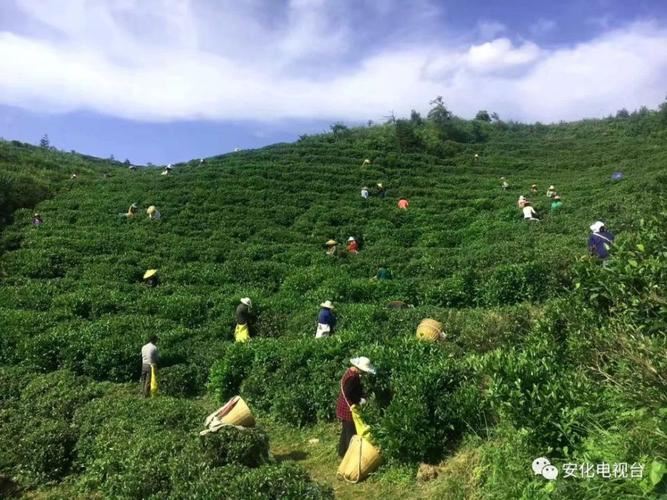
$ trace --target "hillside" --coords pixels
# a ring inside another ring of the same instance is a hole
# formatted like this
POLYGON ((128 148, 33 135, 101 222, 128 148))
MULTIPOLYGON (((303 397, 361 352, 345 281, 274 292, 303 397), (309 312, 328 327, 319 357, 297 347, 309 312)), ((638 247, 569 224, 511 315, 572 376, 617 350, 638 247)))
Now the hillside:
MULTIPOLYGON (((258 497, 326 498, 330 490, 318 487, 288 459, 267 458, 265 430, 227 437, 229 450, 217 443, 213 463, 193 438, 206 416, 235 393, 245 397, 275 444, 320 433, 332 471, 325 477, 309 459, 303 462, 314 477, 335 487, 337 496, 354 496, 354 488, 335 483, 334 412, 339 380, 350 356, 367 355, 378 368, 378 376, 365 381, 372 396, 364 413, 383 452, 386 464, 361 489, 368 498, 387 496, 458 498, 587 498, 656 497, 666 484, 661 474, 667 461, 665 328, 667 324, 665 210, 667 131, 655 112, 632 117, 547 126, 453 121, 434 137, 433 120, 348 129, 278 145, 178 165, 169 177, 150 167, 131 171, 117 164, 9 143, 0 144, 0 174, 7 179, 29 179, 39 193, 8 205, 13 221, 1 231, 0 338, 0 471, 40 495, 173 498, 258 497), (544 455, 561 464, 610 462, 644 465, 643 478, 547 480, 530 472, 531 461, 544 455), (139 399, 140 348, 153 333, 160 335, 162 396, 148 402, 139 399), (588 225, 601 218, 618 237, 608 269, 587 257, 588 225), (256 336, 248 345, 233 344, 234 308, 241 297, 251 296, 257 313, 256 336), (314 339, 318 305, 326 299, 335 302, 340 327, 331 339, 314 339), (428 316, 443 321, 449 339, 441 345, 423 345, 413 339, 417 323, 428 316), (326 256, 322 244, 331 237, 342 243, 353 234, 363 243, 359 255, 326 256), (418 463, 444 464, 440 478, 425 485, 413 481, 418 463), (521 193, 534 199, 541 222, 525 223, 515 203, 521 193), (550 215, 545 190, 553 183, 565 202, 561 211, 550 215), (388 197, 361 199, 360 188, 384 183, 388 197), (158 268, 161 285, 150 289, 140 283, 144 270, 158 268), (395 279, 379 282, 371 279, 381 264, 390 268, 395 279), (150 222, 144 212, 148 205, 157 205, 163 219, 150 222), (141 209, 137 219, 118 217, 135 201, 141 209), (38 228, 29 223, 35 204, 46 222, 38 228), (415 306, 397 311, 385 306, 396 299, 415 306), (411 200, 407 212, 395 208, 400 195, 411 200), (626 174, 620 183, 610 180, 614 170, 626 174), (511 188, 502 191, 500 177, 506 177, 511 188)), ((13 180, 6 192, 23 192, 13 180)))

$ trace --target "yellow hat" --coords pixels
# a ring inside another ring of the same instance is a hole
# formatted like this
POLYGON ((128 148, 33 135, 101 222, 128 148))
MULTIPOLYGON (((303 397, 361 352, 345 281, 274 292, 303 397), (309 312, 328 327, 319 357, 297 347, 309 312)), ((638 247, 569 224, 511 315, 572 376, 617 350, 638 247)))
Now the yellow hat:
POLYGON ((331 239, 327 241, 326 244, 328 246, 336 245, 338 243, 335 240, 331 239))
POLYGON ((157 270, 155 269, 150 269, 146 271, 143 276, 143 279, 147 279, 157 274, 157 270))
POLYGON ((147 214, 152 215, 150 214, 154 214, 157 210, 155 206, 153 205, 151 205, 147 210, 147 214))

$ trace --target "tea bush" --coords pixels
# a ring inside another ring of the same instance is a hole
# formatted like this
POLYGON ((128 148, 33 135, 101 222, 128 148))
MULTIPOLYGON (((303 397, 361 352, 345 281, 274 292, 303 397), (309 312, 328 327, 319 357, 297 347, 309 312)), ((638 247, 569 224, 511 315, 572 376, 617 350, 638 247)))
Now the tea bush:
MULTIPOLYGON (((339 380, 352 356, 368 355, 378 367, 378 376, 364 379, 370 400, 363 410, 389 463, 438 462, 472 443, 489 476, 480 481, 480 495, 491 498, 539 497, 550 494, 535 477, 501 481, 501 459, 520 476, 535 456, 549 454, 556 460, 608 455, 656 464, 667 452, 651 418, 665 405, 664 209, 667 130, 652 112, 624 120, 608 119, 546 126, 454 120, 440 128, 431 120, 374 126, 304 137, 301 141, 180 164, 168 178, 147 167, 131 172, 114 162, 0 141, 0 306, 0 470, 33 487, 64 480, 80 489, 82 496, 183 498, 194 492, 201 497, 278 497, 331 498, 331 492, 309 481, 301 469, 269 463, 250 469, 226 462, 265 463, 265 437, 261 432, 201 446, 196 435, 211 407, 198 399, 208 389, 219 403, 240 392, 256 413, 298 426, 333 420, 339 380), (151 334, 159 334, 161 398, 139 399, 140 348, 151 334), (586 256, 588 225, 599 217, 617 236, 610 261, 603 266, 586 256), (252 296, 254 306, 253 339, 246 345, 233 345, 234 309, 241 297, 252 296), (449 338, 444 345, 426 346, 415 342, 415 326, 426 316, 443 322, 449 338), (323 300, 335 301, 339 327, 332 339, 314 339, 318 306, 323 300), (514 203, 536 181, 540 192, 532 197, 542 222, 526 224, 514 203), (553 182, 566 203, 559 213, 550 214, 544 188, 553 182), (360 187, 385 183, 388 197, 360 199, 360 187), (141 276, 147 268, 158 268, 161 284, 154 289, 141 285, 141 276), (321 244, 331 237, 341 242, 340 256, 327 257, 321 244), (363 244, 358 256, 342 251, 350 234, 363 244), (147 220, 143 208, 156 203, 164 217, 158 222, 147 220), (392 269, 392 281, 371 280, 381 265, 392 269), (143 209, 136 218, 118 217, 133 201, 143 209), (32 209, 40 210, 46 223, 36 228, 30 223, 32 209), (395 208, 399 195, 411 199, 408 212, 395 208), (627 174, 622 182, 611 182, 609 175, 620 168, 627 174), (386 307, 391 300, 415 306, 398 310, 386 307), (502 191, 499 177, 507 176, 511 188, 502 191), (360 167, 362 158, 372 158, 371 166, 360 167)), ((617 493, 652 495, 657 486, 644 482, 621 487, 567 482, 554 495, 611 499, 617 493)))

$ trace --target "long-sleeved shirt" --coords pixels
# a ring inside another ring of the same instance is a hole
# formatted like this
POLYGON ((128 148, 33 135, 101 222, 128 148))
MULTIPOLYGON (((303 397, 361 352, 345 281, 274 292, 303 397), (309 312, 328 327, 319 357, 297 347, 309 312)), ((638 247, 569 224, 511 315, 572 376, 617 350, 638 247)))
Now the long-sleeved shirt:
POLYGON ((318 323, 323 324, 329 325, 331 330, 334 330, 336 323, 336 317, 330 309, 322 307, 320 311, 318 317, 318 323))
POLYGON ((237 306, 235 314, 236 318, 236 323, 240 325, 247 325, 250 318, 250 314, 249 307, 245 304, 242 303, 237 306))
POLYGON ((157 346, 150 342, 143 346, 141 350, 142 364, 147 365, 156 364, 159 360, 159 352, 157 346))
POLYGON ((347 251, 350 253, 358 253, 359 249, 359 246, 357 242, 356 241, 352 241, 347 244, 347 251))
POLYGON ((535 211, 532 206, 524 206, 523 211, 524 219, 537 219, 538 217, 537 213, 535 211))
POLYGON ((609 248, 614 239, 614 235, 607 231, 602 231, 600 232, 595 232, 590 235, 588 242, 588 247, 591 254, 601 259, 606 259, 609 254, 609 248))
POLYGON ((363 396, 363 390, 360 375, 351 368, 349 368, 342 377, 341 382, 341 391, 340 391, 336 406, 336 415, 339 420, 346 421, 352 421, 352 415, 350 405, 359 404, 363 396))

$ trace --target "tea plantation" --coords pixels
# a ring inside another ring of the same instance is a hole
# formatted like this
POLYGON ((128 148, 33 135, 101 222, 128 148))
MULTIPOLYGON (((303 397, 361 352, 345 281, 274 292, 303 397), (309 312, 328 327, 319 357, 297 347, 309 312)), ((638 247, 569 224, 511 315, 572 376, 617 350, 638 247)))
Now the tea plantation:
POLYGON ((386 459, 380 471, 361 487, 367 498, 381 498, 384 484, 405 498, 656 498, 666 493, 667 461, 667 263, 667 126, 659 113, 643 111, 630 116, 548 126, 418 118, 364 128, 332 127, 333 132, 274 146, 179 164, 168 177, 153 168, 129 169, 119 163, 0 141, 0 205, 4 219, 0 244, 0 495, 23 494, 46 498, 324 498, 354 493, 335 484, 335 404, 339 380, 351 356, 368 355, 379 372, 364 382, 371 396, 363 412, 386 459), (268 447, 281 436, 267 428, 306 437, 316 429, 329 429, 331 472, 325 481, 312 481, 306 466, 273 455, 268 447), (236 393, 243 396, 257 416, 259 427, 245 431, 234 429, 200 442, 204 417, 236 393), (139 392, 140 348, 153 332, 160 336, 160 395, 144 401, 139 392), (608 464, 612 472, 547 480, 531 471, 532 460, 542 455, 560 467, 566 464, 608 464), (606 266, 587 255, 588 226, 600 218, 617 237, 606 266), (245 295, 253 299, 256 318, 250 343, 233 343, 234 308, 245 295), (340 325, 332 338, 314 339, 318 307, 325 299, 334 301, 340 325), (427 316, 443 322, 448 338, 438 345, 416 342, 415 327, 427 316), (361 241, 360 254, 328 257, 322 244, 332 237, 343 244, 349 235, 361 241), (525 222, 515 202, 521 193, 533 200, 541 222, 525 222), (420 463, 440 465, 440 476, 427 486, 413 479, 420 463), (545 190, 554 183, 565 205, 552 215, 545 190), (384 183, 388 196, 362 199, 360 189, 384 183), (141 284, 143 272, 158 268, 160 285, 152 289, 141 284), (392 280, 371 280, 382 264, 392 270, 392 280), (147 206, 156 204, 163 218, 152 222, 144 213, 147 206), (141 210, 133 220, 120 216, 135 201, 141 210), (30 224, 35 207, 43 215, 43 226, 30 224), (415 306, 401 310, 386 307, 391 300, 415 306), (410 199, 408 211, 395 207, 400 196, 410 199), (628 464, 627 476, 613 473, 617 464, 628 464), (624 172, 622 181, 610 180, 614 171, 624 172))

